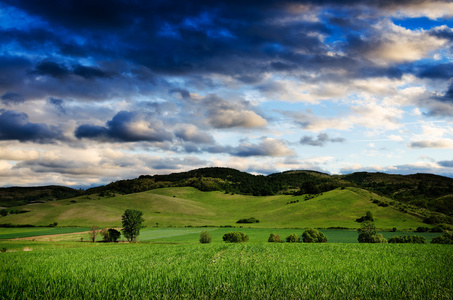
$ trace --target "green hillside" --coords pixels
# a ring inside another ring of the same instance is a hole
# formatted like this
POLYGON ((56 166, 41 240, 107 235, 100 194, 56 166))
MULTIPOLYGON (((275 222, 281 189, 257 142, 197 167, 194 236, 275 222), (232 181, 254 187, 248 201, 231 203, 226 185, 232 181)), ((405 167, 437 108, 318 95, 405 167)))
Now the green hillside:
POLYGON ((58 226, 78 226, 121 227, 121 216, 128 207, 144 211, 145 225, 149 227, 156 226, 162 227, 177 226, 243 226, 257 228, 299 228, 316 227, 320 228, 337 227, 358 228, 359 224, 354 220, 372 210, 377 227, 382 228, 414 229, 420 226, 426 226, 420 217, 398 211, 391 207, 384 207, 376 205, 371 200, 388 201, 388 199, 358 188, 340 188, 309 197, 305 195, 296 196, 288 195, 262 196, 233 195, 217 191, 203 192, 191 187, 178 187, 157 189, 144 192, 112 197, 101 197, 93 195, 44 203, 27 205, 19 208, 30 211, 25 213, 0 217, 0 223, 47 225, 54 222, 58 222, 58 226), (252 224, 236 224, 237 220, 251 217, 257 218, 261 222, 252 224))

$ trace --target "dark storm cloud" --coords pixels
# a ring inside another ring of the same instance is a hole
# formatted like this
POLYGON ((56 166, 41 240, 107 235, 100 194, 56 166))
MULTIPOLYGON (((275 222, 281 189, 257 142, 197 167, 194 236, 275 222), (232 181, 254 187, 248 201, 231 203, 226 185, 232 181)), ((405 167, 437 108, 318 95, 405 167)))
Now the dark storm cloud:
POLYGON ((49 61, 44 61, 39 63, 38 63, 34 72, 37 74, 42 75, 46 75, 51 76, 57 78, 62 78, 70 74, 70 73, 69 69, 65 66, 64 65, 49 61))
POLYGON ((149 120, 145 120, 142 116, 135 112, 121 111, 105 124, 106 126, 89 125, 85 124, 78 127, 75 132, 75 136, 79 139, 85 138, 103 141, 130 142, 148 141, 149 142, 160 142, 172 140, 172 135, 164 129, 159 122, 152 124, 149 120))
MULTIPOLYGON (((89 81, 96 79, 104 80, 106 84, 117 85, 124 90, 134 88, 111 81, 113 76, 119 76, 118 80, 127 81, 129 77, 139 80, 148 80, 162 74, 173 75, 208 76, 212 74, 223 74, 249 85, 260 83, 267 72, 295 73, 316 71, 317 75, 332 81, 344 80, 344 75, 339 76, 337 71, 342 69, 349 78, 376 77, 386 76, 392 78, 401 77, 407 70, 398 66, 376 66, 363 58, 363 54, 374 48, 373 37, 365 41, 358 38, 371 29, 370 23, 354 17, 370 7, 390 9, 400 9, 407 5, 417 5, 428 1, 347 1, 343 0, 319 1, 310 0, 298 1, 146 1, 133 2, 117 0, 107 2, 89 0, 50 1, 19 0, 4 2, 26 12, 30 17, 45 21, 28 30, 12 29, 4 30, 0 37, 4 44, 20 45, 24 50, 48 55, 49 60, 38 62, 34 71, 39 74, 62 80, 75 75, 89 81), (130 68, 129 72, 108 70, 103 67, 74 64, 70 61, 82 57, 97 61, 122 62, 130 68), (329 13, 319 15, 321 19, 304 19, 299 16, 322 7, 329 13), (325 39, 333 35, 344 42, 327 45, 325 39), (299 12, 295 7, 299 4, 309 5, 305 12, 299 12), (332 49, 341 51, 342 55, 332 55, 332 49), (60 55, 66 56, 65 62, 54 58, 60 55), (338 16, 332 17, 339 7, 342 13, 338 16), (138 74, 145 74, 146 79, 138 74)), ((85 94, 71 86, 72 79, 56 91, 49 88, 45 97, 80 97, 98 99, 112 97, 105 86, 88 86, 85 94)), ((184 99, 191 95, 175 89, 184 99)), ((445 36, 448 32, 437 31, 432 33, 445 36)))
POLYGON ((40 123, 30 123, 27 114, 11 110, 0 110, 0 140, 18 140, 22 142, 52 143, 63 138, 61 131, 56 128, 55 127, 40 123))
POLYGON ((25 98, 21 95, 16 93, 11 92, 7 92, 1 96, 1 100, 4 104, 8 105, 13 104, 17 104, 25 102, 25 98))
POLYGON ((62 78, 67 76, 71 74, 77 75, 86 79, 90 79, 98 77, 101 78, 110 77, 105 72, 98 68, 84 66, 79 64, 75 65, 72 69, 65 66, 65 65, 50 61, 43 61, 38 64, 33 72, 40 75, 44 75, 51 76, 57 78, 62 78))
POLYGON ((318 138, 314 138, 310 136, 305 136, 300 139, 300 144, 304 145, 317 146, 324 146, 329 142, 333 142, 331 143, 337 142, 341 143, 345 141, 345 139, 343 138, 330 138, 327 133, 321 133, 316 137, 318 138))

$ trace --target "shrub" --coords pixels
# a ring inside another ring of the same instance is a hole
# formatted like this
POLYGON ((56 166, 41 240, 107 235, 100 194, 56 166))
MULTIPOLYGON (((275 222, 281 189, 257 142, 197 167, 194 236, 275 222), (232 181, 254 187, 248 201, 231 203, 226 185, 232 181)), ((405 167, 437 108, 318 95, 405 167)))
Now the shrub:
POLYGON ((271 233, 268 239, 268 242, 274 242, 278 243, 282 242, 281 237, 277 234, 273 235, 275 234, 271 233))
POLYGON ((222 240, 228 243, 234 243, 247 242, 249 238, 247 235, 242 232, 227 232, 229 233, 225 233, 222 240))
POLYGON ((436 233, 442 233, 443 231, 443 229, 439 227, 434 227, 430 229, 429 232, 436 233))
POLYGON ((363 222, 360 229, 358 229, 359 234, 358 238, 358 242, 361 243, 385 243, 387 242, 383 236, 381 235, 383 234, 377 234, 376 228, 373 222, 371 221, 366 221, 364 222, 363 222))
POLYGON ((367 221, 374 221, 374 218, 371 212, 369 211, 367 211, 365 216, 359 217, 361 218, 356 219, 356 222, 361 223, 367 221))
POLYGON ((292 243, 299 242, 300 242, 300 239, 298 235, 296 234, 292 234, 287 237, 286 238, 286 242, 292 243))
POLYGON ((121 236, 121 232, 115 229, 111 228, 109 229, 108 230, 108 240, 109 242, 113 242, 117 243, 120 236, 121 236))
POLYGON ((414 235, 416 236, 397 236, 393 237, 388 240, 388 243, 411 243, 426 244, 426 238, 422 236, 418 236, 414 235))
POLYGON ((432 239, 431 243, 434 244, 453 244, 453 234, 452 232, 448 232, 441 236, 438 236, 432 239))
POLYGON ((202 231, 200 235, 200 240, 199 238, 200 243, 211 243, 212 238, 211 237, 210 233, 206 231, 202 231))
POLYGON ((429 228, 427 227, 417 227, 416 232, 428 232, 429 230, 429 228))
POLYGON ((236 222, 237 223, 257 223, 261 222, 257 219, 253 217, 246 219, 241 219, 236 222))
POLYGON ((302 237, 303 242, 308 243, 323 243, 327 242, 327 237, 321 232, 315 229, 307 229, 307 230, 303 232, 302 237))
POLYGON ((0 251, 1 252, 6 252, 7 250, 7 248, 3 247, 5 248, 1 248, 0 251))

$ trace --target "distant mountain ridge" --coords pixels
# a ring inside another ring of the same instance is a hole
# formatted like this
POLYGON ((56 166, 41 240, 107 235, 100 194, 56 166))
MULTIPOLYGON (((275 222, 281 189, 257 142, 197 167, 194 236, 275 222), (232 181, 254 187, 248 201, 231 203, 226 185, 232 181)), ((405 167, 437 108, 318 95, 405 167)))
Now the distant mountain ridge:
POLYGON ((143 175, 135 179, 121 180, 102 186, 82 191, 69 188, 56 186, 29 188, 0 188, 0 206, 15 206, 40 201, 45 201, 73 197, 82 193, 91 194, 99 193, 103 195, 116 193, 128 194, 166 187, 182 187, 187 186, 194 187, 202 191, 221 191, 246 195, 265 196, 279 194, 294 194, 294 195, 323 193, 337 188, 352 187, 359 187, 400 202, 413 205, 453 216, 453 178, 430 174, 424 174, 400 175, 381 173, 358 172, 345 175, 331 175, 317 171, 303 170, 293 170, 267 175, 255 175, 230 168, 214 167, 210 167, 165 175, 143 175))

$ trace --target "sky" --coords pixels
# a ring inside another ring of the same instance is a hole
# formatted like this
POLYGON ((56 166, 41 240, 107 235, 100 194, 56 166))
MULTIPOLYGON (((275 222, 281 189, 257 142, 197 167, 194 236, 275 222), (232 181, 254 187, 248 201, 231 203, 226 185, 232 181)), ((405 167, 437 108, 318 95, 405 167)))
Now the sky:
POLYGON ((401 174, 432 173, 453 178, 453 2, 446 0, 382 0, 218 1, 197 1, 0 0, 0 186, 24 186, 59 185, 84 188, 139 176, 180 172, 205 167, 228 167, 255 174, 267 174, 289 170, 314 170, 332 174, 345 174, 361 171, 401 174))

